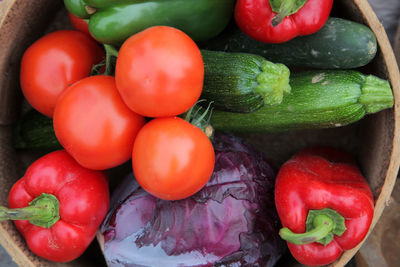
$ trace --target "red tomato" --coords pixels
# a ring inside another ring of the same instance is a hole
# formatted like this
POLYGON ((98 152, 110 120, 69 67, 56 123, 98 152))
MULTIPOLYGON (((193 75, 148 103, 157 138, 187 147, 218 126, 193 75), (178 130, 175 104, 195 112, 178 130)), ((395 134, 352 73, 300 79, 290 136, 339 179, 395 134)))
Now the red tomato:
POLYGON ((91 36, 88 26, 88 24, 85 20, 80 18, 76 16, 71 13, 68 12, 68 14, 70 22, 75 29, 88 35, 91 36))
POLYGON ((147 191, 151 194, 159 198, 167 200, 176 200, 188 197, 199 191, 209 180, 213 171, 215 160, 214 150, 210 140, 199 128, 180 118, 176 117, 170 117, 168 118, 158 118, 154 119, 145 125, 139 132, 135 141, 132 154, 132 163, 135 176, 139 184, 147 191))
POLYGON ((183 113, 192 107, 199 98, 203 87, 204 71, 204 67, 202 57, 199 49, 193 40, 180 30, 171 27, 163 26, 154 26, 134 35, 125 41, 120 50, 117 58, 115 76, 118 90, 126 104, 134 111, 144 116, 153 117, 164 117, 177 115, 183 113))
POLYGON ((130 159, 135 138, 138 131, 145 124, 145 119, 132 111, 124 104, 116 88, 114 77, 102 75, 98 75, 85 78, 74 84, 60 96, 55 109, 53 122, 56 135, 62 146, 83 166, 90 169, 103 170, 117 166, 130 159))
POLYGON ((94 40, 79 31, 67 30, 61 30, 46 35, 34 43, 26 50, 22 59, 21 66, 20 80, 22 91, 26 99, 34 108, 48 117, 52 117, 57 99, 60 93, 71 84, 89 75, 93 65, 100 62, 104 56, 103 51, 94 40))

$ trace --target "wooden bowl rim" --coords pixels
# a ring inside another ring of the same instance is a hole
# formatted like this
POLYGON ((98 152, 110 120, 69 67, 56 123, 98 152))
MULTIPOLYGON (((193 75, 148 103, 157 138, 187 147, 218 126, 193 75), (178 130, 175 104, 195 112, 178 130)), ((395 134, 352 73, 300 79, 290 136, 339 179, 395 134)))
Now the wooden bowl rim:
POLYGON ((384 61, 387 67, 388 76, 394 96, 394 133, 392 143, 392 151, 388 168, 386 171, 385 179, 380 193, 375 203, 373 219, 368 234, 361 243, 352 249, 344 252, 335 262, 330 265, 335 266, 344 266, 356 253, 358 251, 374 228, 380 217, 385 207, 389 205, 391 193, 395 184, 400 162, 400 110, 400 77, 398 65, 389 40, 383 26, 379 21, 375 13, 367 0, 354 0, 355 4, 357 5, 369 26, 376 36, 378 43, 383 55, 384 61))

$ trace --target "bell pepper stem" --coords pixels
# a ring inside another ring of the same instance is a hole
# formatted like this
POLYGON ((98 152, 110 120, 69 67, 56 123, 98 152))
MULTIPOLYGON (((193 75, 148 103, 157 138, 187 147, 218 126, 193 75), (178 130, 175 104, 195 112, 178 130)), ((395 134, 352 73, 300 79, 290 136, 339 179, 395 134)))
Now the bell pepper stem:
POLYGON ((271 23, 273 27, 275 27, 281 23, 285 17, 297 12, 304 5, 307 0, 269 0, 271 8, 274 12, 279 13, 272 19, 271 23))
POLYGON ((90 15, 94 15, 92 14, 96 13, 97 9, 94 7, 86 5, 85 8, 86 12, 90 15))
POLYGON ((271 22, 273 27, 275 27, 281 23, 285 17, 289 15, 290 14, 292 9, 294 8, 296 0, 283 0, 281 3, 278 14, 273 18, 271 22))
POLYGON ((46 228, 50 228, 52 226, 60 219, 59 212, 59 200, 53 195, 44 193, 39 196, 29 203, 29 206, 22 208, 11 209, 1 206, 0 207, 0 221, 9 220, 29 220, 31 224, 32 224, 46 228))
POLYGON ((333 228, 333 220, 329 216, 323 215, 319 215, 315 217, 313 225, 314 224, 315 229, 304 233, 293 233, 290 229, 286 228, 282 228, 279 233, 282 239, 298 245, 309 244, 317 241, 323 238, 331 232, 333 228))
POLYGON ((325 246, 330 243, 333 239, 334 235, 341 236, 347 229, 345 225, 345 218, 336 211, 329 208, 318 210, 309 210, 308 216, 306 222, 306 233, 293 233, 290 229, 286 228, 282 228, 279 233, 282 239, 294 244, 301 245, 317 242, 325 246))

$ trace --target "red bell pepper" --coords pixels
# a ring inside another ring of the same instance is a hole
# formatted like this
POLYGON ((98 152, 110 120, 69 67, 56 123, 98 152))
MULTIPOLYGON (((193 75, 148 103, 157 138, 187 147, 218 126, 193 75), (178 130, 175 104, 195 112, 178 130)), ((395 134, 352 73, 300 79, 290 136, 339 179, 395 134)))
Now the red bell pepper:
POLYGON ((94 239, 97 229, 105 217, 109 206, 109 195, 108 184, 105 176, 102 172, 89 170, 81 166, 68 154, 63 149, 46 155, 34 162, 27 170, 24 176, 14 184, 9 194, 9 205, 11 209, 0 207, 0 220, 13 220, 17 228, 26 240, 28 247, 37 255, 51 261, 58 262, 70 261, 80 256, 94 239))
POLYGON ((333 0, 238 0, 236 3, 234 17, 239 28, 249 36, 256 40, 267 43, 280 43, 288 41, 297 36, 308 35, 315 33, 325 24, 332 8, 333 0))
POLYGON ((282 165, 277 176, 275 188, 275 204, 283 226, 280 232, 281 237, 286 240, 290 251, 296 260, 305 265, 318 266, 328 264, 336 260, 344 250, 348 250, 359 244, 367 234, 372 220, 374 205, 371 190, 352 157, 345 152, 326 147, 304 149, 282 165))
POLYGON ((77 30, 86 34, 92 38, 94 39, 91 35, 89 30, 88 23, 88 22, 83 19, 78 17, 73 14, 68 12, 69 20, 72 26, 77 30))

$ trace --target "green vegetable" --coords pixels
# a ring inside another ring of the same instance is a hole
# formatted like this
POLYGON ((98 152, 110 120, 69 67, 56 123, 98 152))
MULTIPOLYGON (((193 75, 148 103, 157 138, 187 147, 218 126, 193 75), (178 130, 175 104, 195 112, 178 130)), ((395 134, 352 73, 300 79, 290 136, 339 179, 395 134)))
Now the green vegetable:
MULTIPOLYGON (((87 5, 98 8, 110 7, 116 4, 123 4, 139 2, 144 2, 145 0, 82 0, 84 1, 88 4, 87 5)), ((150 0, 147 0, 148 1, 150 0)))
POLYGON ((102 43, 118 45, 122 44, 128 37, 149 27, 159 25, 171 26, 179 29, 183 31, 196 41, 206 40, 216 36, 226 27, 232 16, 235 0, 154 0, 150 1, 140 0, 128 0, 124 1, 120 0, 115 1, 109 0, 84 0, 90 7, 95 8, 95 13, 89 17, 89 29, 94 38, 102 43))
POLYGON ((266 60, 260 56, 243 53, 230 53, 201 50, 205 68, 205 73, 203 91, 201 98, 213 103, 213 107, 217 109, 235 112, 252 112, 265 105, 273 105, 281 103, 284 95, 290 92, 289 78, 290 72, 288 68, 282 64, 275 64, 266 60))
POLYGON ((36 150, 53 150, 62 148, 57 139, 53 127, 53 123, 52 119, 45 116, 33 109, 24 114, 14 129, 13 141, 13 145, 15 149, 36 150))
POLYGON ((68 11, 69 12, 80 18, 89 18, 90 14, 89 16, 88 12, 85 7, 87 6, 87 3, 83 0, 64 0, 64 4, 66 8, 68 11))
POLYGON ((278 44, 269 44, 256 41, 247 36, 236 27, 232 27, 214 40, 199 45, 204 49, 225 51, 230 52, 245 52, 260 55, 273 62, 278 62, 290 67, 295 66, 300 66, 311 67, 321 69, 345 69, 361 67, 369 63, 375 57, 377 50, 377 43, 375 35, 367 26, 344 19, 330 17, 321 30, 316 33, 311 35, 298 37, 287 42, 278 44))
POLYGON ((343 126, 358 121, 367 114, 374 113, 393 106, 393 97, 389 82, 372 75, 366 76, 359 72, 351 70, 331 70, 327 71, 311 71, 292 74, 290 83, 292 90, 290 94, 285 97, 280 105, 274 106, 265 106, 252 113, 246 114, 233 113, 214 110, 211 117, 211 124, 216 130, 246 132, 270 132, 311 128, 327 128, 343 126))

